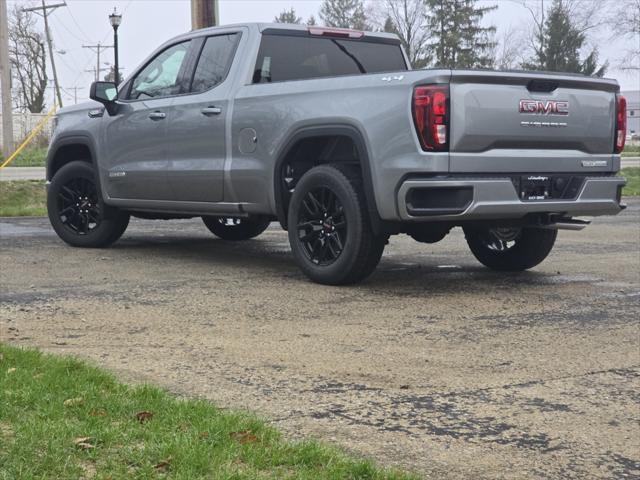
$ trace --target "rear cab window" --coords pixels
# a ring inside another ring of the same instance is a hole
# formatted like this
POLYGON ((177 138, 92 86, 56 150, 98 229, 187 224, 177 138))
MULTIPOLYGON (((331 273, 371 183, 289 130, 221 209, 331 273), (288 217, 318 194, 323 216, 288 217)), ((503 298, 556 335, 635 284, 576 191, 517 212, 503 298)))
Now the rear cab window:
POLYGON ((408 69, 399 41, 380 37, 364 37, 357 39, 310 35, 303 31, 264 30, 253 77, 253 83, 265 83, 362 74, 404 71, 408 69))
POLYGON ((236 33, 227 34, 208 37, 205 42, 200 53, 198 61, 191 83, 189 90, 190 93, 199 93, 204 92, 218 85, 224 81, 227 75, 231 65, 240 35, 236 33))

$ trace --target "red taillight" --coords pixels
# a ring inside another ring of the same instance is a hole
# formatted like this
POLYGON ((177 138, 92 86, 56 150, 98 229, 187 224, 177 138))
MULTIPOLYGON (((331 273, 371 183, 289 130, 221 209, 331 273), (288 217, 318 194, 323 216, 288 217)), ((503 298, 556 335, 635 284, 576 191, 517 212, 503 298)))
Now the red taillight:
POLYGON ((449 119, 449 87, 446 85, 429 85, 414 88, 413 105, 413 114, 415 125, 422 148, 427 151, 448 151, 449 119))
POLYGON ((626 138, 627 125, 626 110, 626 98, 618 93, 616 96, 616 115, 615 138, 615 144, 614 153, 621 153, 624 149, 626 138))

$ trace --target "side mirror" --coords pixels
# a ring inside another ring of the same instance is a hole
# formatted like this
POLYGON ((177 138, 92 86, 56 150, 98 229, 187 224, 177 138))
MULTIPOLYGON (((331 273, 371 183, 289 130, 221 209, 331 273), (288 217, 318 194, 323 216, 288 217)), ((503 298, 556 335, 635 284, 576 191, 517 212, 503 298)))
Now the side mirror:
POLYGON ((104 104, 109 114, 113 114, 115 111, 116 103, 115 102, 118 96, 118 92, 117 85, 112 82, 97 81, 92 83, 89 98, 103 104, 104 104))

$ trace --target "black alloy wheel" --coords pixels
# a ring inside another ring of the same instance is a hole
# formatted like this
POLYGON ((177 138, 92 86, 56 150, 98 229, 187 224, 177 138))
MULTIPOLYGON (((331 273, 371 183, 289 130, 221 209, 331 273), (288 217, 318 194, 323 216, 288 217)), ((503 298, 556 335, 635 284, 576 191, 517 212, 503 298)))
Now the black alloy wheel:
POLYGON ((489 268, 499 271, 523 271, 534 267, 542 262, 550 253, 557 237, 557 230, 531 227, 503 228, 469 228, 464 229, 466 239, 471 251, 478 261, 489 268))
POLYGON ((261 234, 267 229, 271 222, 270 217, 259 215, 254 215, 247 217, 204 216, 202 219, 206 227, 215 235, 222 239, 230 241, 241 241, 253 238, 261 234))
POLYGON ((101 218, 97 187, 93 181, 88 179, 79 177, 80 178, 72 178, 60 187, 57 193, 57 214, 62 224, 68 229, 78 235, 86 235, 99 226, 101 218))
POLYGON ((102 198, 96 174, 91 163, 84 161, 72 161, 59 169, 52 178, 47 194, 47 206, 49 219, 52 226, 61 239, 72 246, 81 247, 97 248, 109 246, 121 237, 127 227, 130 217, 128 213, 105 204, 102 198))
POLYGON ((373 230, 364 192, 362 173, 358 165, 337 163, 315 166, 303 175, 295 187, 288 206, 287 219, 289 242, 296 262, 305 275, 315 282, 330 285, 344 285, 357 283, 371 274, 379 262, 388 237, 373 230))
POLYGON ((343 207, 336 195, 326 187, 321 187, 308 192, 302 201, 302 207, 299 212, 296 228, 298 233, 299 240, 308 259, 316 265, 325 266, 329 265, 336 261, 343 251, 347 235, 347 224, 343 207))

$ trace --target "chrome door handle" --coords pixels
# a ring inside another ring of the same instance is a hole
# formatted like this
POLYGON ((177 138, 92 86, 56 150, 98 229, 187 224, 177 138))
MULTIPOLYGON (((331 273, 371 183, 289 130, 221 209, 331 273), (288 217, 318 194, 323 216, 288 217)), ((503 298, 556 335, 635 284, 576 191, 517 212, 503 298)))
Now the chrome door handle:
POLYGON ((157 111, 153 111, 155 112, 151 112, 148 116, 148 118, 155 121, 156 120, 161 120, 166 118, 166 114, 163 112, 157 111))
POLYGON ((218 115, 222 113, 222 109, 220 107, 210 106, 205 108, 201 109, 201 113, 206 116, 218 115))

